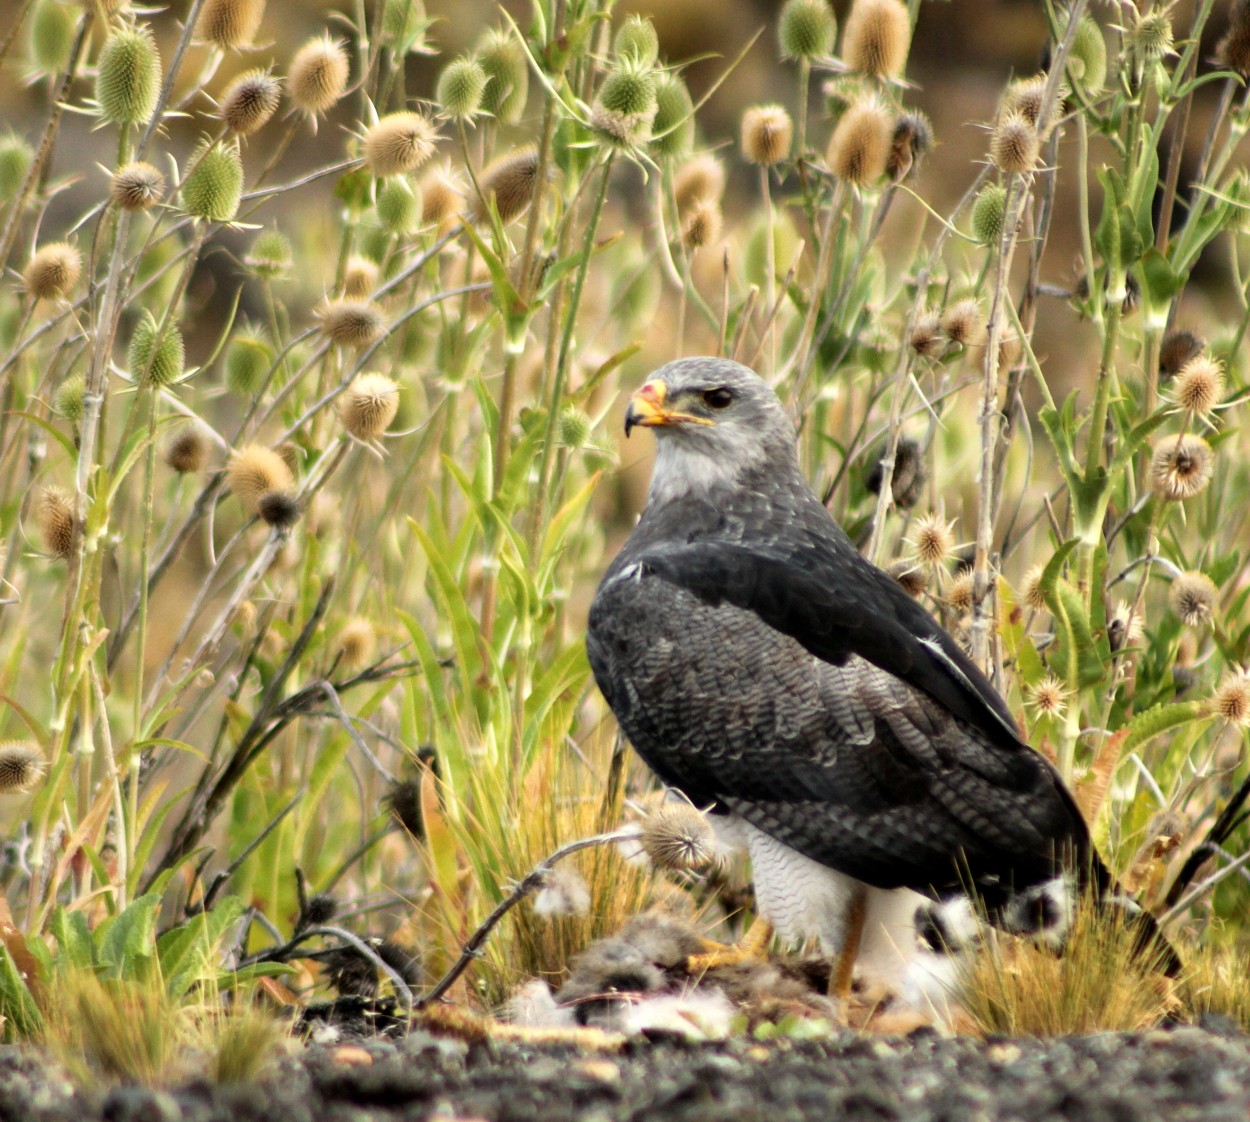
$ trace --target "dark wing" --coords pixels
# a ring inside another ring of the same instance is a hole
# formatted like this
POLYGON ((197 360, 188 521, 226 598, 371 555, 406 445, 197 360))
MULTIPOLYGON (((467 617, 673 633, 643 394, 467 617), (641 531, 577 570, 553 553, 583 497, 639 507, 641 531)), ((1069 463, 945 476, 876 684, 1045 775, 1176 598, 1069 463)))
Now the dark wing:
POLYGON ((712 605, 727 603, 757 614, 767 625, 795 639, 817 657, 838 665, 854 654, 929 695, 953 714, 1004 747, 1024 747, 1014 719, 999 694, 946 632, 890 577, 861 558, 849 545, 822 536, 791 544, 750 545, 717 539, 655 544, 635 558, 644 568, 712 605))

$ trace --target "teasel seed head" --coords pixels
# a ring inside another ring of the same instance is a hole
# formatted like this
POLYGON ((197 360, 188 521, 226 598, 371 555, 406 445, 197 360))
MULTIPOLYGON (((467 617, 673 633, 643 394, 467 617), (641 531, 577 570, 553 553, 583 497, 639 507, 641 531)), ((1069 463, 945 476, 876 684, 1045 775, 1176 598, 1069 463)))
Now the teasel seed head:
POLYGON ((227 388, 233 393, 243 397, 250 397, 257 392, 271 369, 275 359, 275 351, 262 335, 244 332, 232 338, 226 350, 224 361, 227 388))
POLYGON ((34 159, 34 152, 30 145, 21 137, 13 133, 6 133, 0 140, 0 204, 6 204, 15 199, 20 191, 34 159))
POLYGON ((483 95, 481 109, 506 125, 518 123, 524 110, 528 94, 529 73, 527 56, 523 47, 511 33, 504 29, 495 29, 486 33, 477 46, 476 55, 488 79, 483 95))
POLYGON ((628 148, 644 146, 650 139, 657 108, 655 72, 627 57, 605 76, 601 83, 591 111, 591 123, 600 136, 611 145, 628 148))
POLYGON ((919 520, 911 537, 907 539, 919 563, 931 569, 943 566, 953 557, 956 546, 952 523, 935 512, 931 512, 919 520))
POLYGON ((1140 642, 1144 634, 1144 623, 1141 612, 1136 610, 1123 599, 1117 601, 1107 620, 1107 633, 1109 646, 1113 653, 1135 645, 1140 642))
POLYGON ((1103 92, 1107 75, 1107 48, 1101 29, 1096 21, 1088 15, 1081 19, 1074 36, 1068 63, 1068 73, 1087 99, 1093 99, 1103 92))
POLYGON ((82 258, 77 248, 66 242, 53 242, 40 247, 32 256, 23 273, 23 281, 27 294, 34 299, 57 299, 66 296, 78 282, 82 271, 82 258))
POLYGON ((261 24, 265 9, 265 0, 206 0, 196 26, 196 36, 224 50, 237 50, 250 46, 261 24))
POLYGON ((339 631, 336 640, 340 664, 348 668, 364 666, 372 661, 376 648, 376 631, 371 621, 361 616, 357 616, 348 620, 339 631))
POLYGON ((1171 389, 1171 398, 1177 408, 1191 415, 1205 416, 1212 412, 1220 402, 1224 387, 1224 373, 1222 363, 1203 354, 1199 354, 1184 365, 1176 376, 1171 389))
POLYGON ((695 125, 693 112, 693 102, 687 86, 681 76, 670 72, 662 72, 656 78, 656 98, 657 110, 653 123, 649 151, 657 159, 680 159, 688 155, 693 144, 695 125))
POLYGON ((591 437, 593 426, 592 418, 583 410, 569 404, 561 410, 558 420, 558 443, 563 448, 580 449, 586 445, 591 437))
POLYGON ((205 141, 191 156, 191 168, 180 187, 184 211, 193 217, 208 221, 225 223, 233 220, 237 213, 242 194, 244 174, 237 141, 221 141, 212 143, 205 141))
POLYGON ((723 219, 719 202, 712 199, 698 199, 688 209, 683 222, 681 234, 682 244, 687 251, 693 251, 717 242, 721 234, 723 219))
POLYGON ((107 122, 121 126, 145 125, 155 112, 162 76, 162 64, 153 35, 145 24, 114 27, 106 40, 97 63, 95 93, 101 117, 107 122))
POLYGON ((329 110, 342 96, 346 89, 350 72, 349 60, 342 42, 331 38, 326 34, 307 41, 296 53, 291 63, 287 79, 288 96, 296 109, 310 117, 315 117, 329 110))
POLYGON ((673 190, 678 212, 684 214, 699 200, 719 201, 723 195, 726 182, 723 164, 715 157, 709 154, 701 154, 684 163, 674 175, 673 190))
POLYGON ((779 43, 783 59, 810 59, 831 54, 836 36, 836 18, 827 0, 787 0, 781 12, 778 27, 779 43))
POLYGON ((1174 39, 1168 4, 1167 8, 1155 8, 1144 13, 1133 11, 1133 25, 1126 29, 1125 39, 1131 50, 1144 61, 1155 61, 1173 52, 1174 39))
POLYGON ((78 17, 75 11, 58 0, 40 0, 29 14, 29 58, 34 74, 56 76, 64 72, 70 61, 77 31, 78 17))
POLYGON ((272 528, 283 531, 288 530, 299 520, 302 510, 298 497, 289 491, 274 490, 261 494, 257 500, 256 512, 263 521, 272 528))
POLYGON ((292 492, 295 488, 294 476, 286 461, 277 451, 259 444, 250 444, 236 451, 227 462, 226 475, 228 485, 249 514, 259 514, 259 501, 263 496, 273 492, 292 492))
POLYGON ((403 235, 410 233, 420 224, 422 205, 421 195, 407 176, 389 177, 379 185, 376 196, 376 209, 379 220, 386 232, 403 235))
POLYGON ((1040 154, 1040 140, 1037 130, 1021 113, 1009 113, 1001 119, 992 133, 990 149, 992 159, 996 167, 1004 173, 1022 173, 1030 171, 1035 167, 1040 154))
POLYGON ((657 868, 675 871, 694 871, 707 866, 716 859, 716 845, 714 832, 705 815, 687 801, 675 799, 664 803, 643 821, 640 840, 644 852, 657 868))
POLYGON ((393 421, 398 411, 399 399, 399 389, 395 382, 385 375, 374 373, 364 373, 355 378, 339 400, 339 413, 341 422, 349 434, 359 440, 368 441, 376 439, 382 435, 393 421))
POLYGON ((437 135, 436 127, 423 115, 410 111, 401 111, 382 117, 366 134, 362 145, 367 166, 374 176, 385 177, 414 171, 428 160, 433 153, 437 135))
POLYGON ((910 22, 906 6, 898 0, 854 0, 845 28, 842 47, 842 55, 848 67, 855 72, 877 78, 889 78, 901 75, 907 60, 911 36, 910 22))
POLYGON ((443 70, 437 83, 436 100, 448 117, 454 120, 469 121, 478 114, 481 108, 488 77, 480 62, 474 56, 465 56, 451 61, 443 70))
POLYGON ((904 558, 893 561, 887 566, 885 571, 913 598, 917 598, 923 594, 928 585, 928 571, 914 560, 904 558))
MULTIPOLYGON (((927 475, 922 449, 918 441, 910 437, 901 436, 896 445, 894 467, 891 480, 891 488, 894 504, 900 509, 911 510, 919 500, 927 475)), ((884 471, 882 460, 888 449, 888 443, 882 443, 874 452, 865 479, 865 487, 871 494, 879 494, 884 480, 884 471)))
POLYGON ((1209 711, 1211 715, 1220 718, 1237 727, 1243 728, 1250 727, 1250 674, 1244 669, 1238 669, 1225 678, 1220 684, 1209 702, 1209 711))
POLYGON ((1030 704, 1039 716, 1057 717, 1062 715, 1066 709, 1069 690, 1062 680, 1052 674, 1048 674, 1027 688, 1027 692, 1030 704))
POLYGON ((793 124, 789 114, 781 105, 772 104, 748 108, 742 117, 741 132, 741 147, 744 158, 750 163, 761 166, 770 167, 780 163, 789 155, 793 134, 793 124))
POLYGON ((895 123, 892 138, 891 148, 886 167, 886 173, 892 182, 899 182, 906 178, 920 163, 932 144, 932 128, 927 116, 917 111, 908 111, 900 116, 895 123))
POLYGON ((1168 599, 1170 609, 1187 627, 1200 628, 1213 619, 1217 592, 1214 582, 1204 573, 1193 569, 1179 574, 1172 579, 1168 599))
POLYGON ((81 371, 64 379, 55 392, 52 402, 53 408, 58 415, 73 423, 80 422, 84 413, 84 397, 86 386, 85 376, 81 371))
POLYGON ((1174 330, 1165 335, 1162 341, 1159 356, 1159 373, 1161 378, 1168 379, 1176 376, 1190 361, 1199 357, 1205 349, 1206 341, 1194 333, 1187 330, 1174 330))
POLYGON ((343 282, 343 295, 350 300, 365 300, 372 294, 377 285, 379 277, 379 267, 372 259, 358 254, 353 254, 348 259, 344 267, 343 282))
POLYGON ((70 556, 77 521, 74 496, 68 491, 59 487, 48 487, 41 490, 36 506, 36 520, 45 551, 57 559, 65 559, 70 556))
POLYGON ((110 197, 119 208, 129 211, 140 211, 148 209, 160 202, 166 191, 166 179, 161 171, 149 163, 142 161, 133 161, 114 173, 110 182, 110 197))
POLYGON ((1250 76, 1250 0, 1233 0, 1230 12, 1228 30, 1216 48, 1216 60, 1218 65, 1245 77, 1250 76))
POLYGON ((1005 186, 991 181, 985 185, 978 194, 972 208, 971 222, 973 235, 981 244, 993 247, 997 246, 1003 230, 1007 194, 1005 186))
POLYGON ((42 752, 34 742, 25 740, 0 740, 0 794, 14 794, 29 791, 46 774, 47 762, 42 752))
POLYGON ((831 138, 828 154, 829 167, 835 176, 857 187, 864 188, 874 186, 885 173, 893 142, 894 121, 891 111, 884 103, 873 97, 851 105, 842 115, 831 138))
POLYGON ((226 90, 220 105, 220 116, 230 130, 241 136, 250 136, 269 122, 279 106, 281 94, 281 81, 268 71, 259 69, 246 72, 235 79, 226 90))
POLYGON ((177 324, 171 320, 162 327, 151 313, 145 309, 135 326, 128 349, 128 368, 136 383, 151 388, 169 387, 182 378, 185 366, 185 346, 183 336, 177 324))
POLYGON ((1041 136, 1047 135, 1059 119, 1061 108, 1059 98, 1055 99, 1044 122, 1042 118, 1042 105, 1048 77, 1044 72, 1033 77, 1012 81, 1004 93, 998 114, 1000 121, 1014 115, 1022 118, 1041 136))
POLYGON ((456 221, 464 205, 464 199, 459 182, 448 166, 444 165, 425 174, 420 181, 421 217, 421 226, 431 226, 441 232, 456 221))
POLYGON ((983 346, 989 336, 984 312, 979 302, 974 298, 967 298, 949 306, 943 314, 941 322, 942 329, 952 343, 966 348, 983 346))
POLYGON ((936 312, 926 311, 918 317, 912 328, 907 343, 917 355, 924 358, 939 358, 945 349, 946 341, 941 331, 940 318, 936 312))
POLYGON ((1150 482, 1153 493, 1164 501, 1182 501, 1193 497, 1205 490, 1212 476, 1214 467, 1214 452, 1205 440, 1195 434, 1186 434, 1180 437, 1164 436, 1153 450, 1150 469, 1150 482))
POLYGON ((951 578, 946 584, 943 593, 943 598, 951 609, 960 614, 968 613, 972 608, 974 587, 974 575, 972 570, 964 569, 951 578))
POLYGON ((493 199, 502 223, 506 224, 524 213, 533 199, 537 188, 539 167, 537 148, 531 144, 504 154, 487 166, 477 177, 482 198, 472 200, 468 214, 469 222, 480 222, 485 216, 482 205, 482 199, 488 203, 493 199))
POLYGON ((652 21, 646 16, 634 14, 627 17, 625 21, 618 29, 614 39, 613 50, 617 59, 630 59, 643 66, 651 67, 655 65, 659 54, 658 36, 652 21))
POLYGON ((191 474, 201 472, 207 463, 210 444, 208 435, 203 424, 196 420, 179 427, 165 442, 162 449, 162 459, 166 465, 179 474, 191 474))
POLYGON ((263 232, 256 237, 244 259, 244 264, 255 274, 263 279, 273 280, 281 277, 290 271, 293 261, 292 247, 289 239, 277 229, 263 232))
POLYGON ((325 302, 317 313, 321 331, 333 342, 339 345, 362 349, 374 343, 385 334, 385 321, 381 309, 374 302, 349 300, 333 300, 325 302))
POLYGON ((1023 576, 1020 588, 1020 599, 1023 604, 1033 611, 1040 612, 1048 610, 1048 604, 1043 589, 1042 582, 1046 566, 1041 562, 1030 567, 1023 576))

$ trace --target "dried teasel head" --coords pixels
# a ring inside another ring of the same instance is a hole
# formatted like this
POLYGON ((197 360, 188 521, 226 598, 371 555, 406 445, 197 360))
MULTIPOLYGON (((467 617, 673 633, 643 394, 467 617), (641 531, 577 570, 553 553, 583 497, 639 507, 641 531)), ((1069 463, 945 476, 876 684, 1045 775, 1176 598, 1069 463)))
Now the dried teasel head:
POLYGON ((1205 416, 1213 411, 1220 402, 1224 387, 1224 372, 1222 363, 1203 354, 1199 354, 1185 363, 1177 374, 1171 387, 1170 398, 1177 409, 1196 416, 1205 416))
POLYGON ((894 119, 892 112, 886 104, 876 98, 869 98, 850 105, 840 119, 831 138, 827 155, 829 167, 836 177, 857 187, 868 188, 879 182, 885 173, 893 145, 894 119))
POLYGON ((682 225, 681 236, 683 247, 690 252, 715 243, 719 240, 722 228, 723 218, 719 202, 711 199, 699 199, 689 207, 682 225))
POLYGON ((166 191, 166 180, 164 174, 151 164, 141 161, 134 161, 122 167, 110 179, 109 192, 112 200, 121 210, 140 211, 148 209, 160 202, 166 191))
POLYGON ((1209 444, 1202 438, 1194 434, 1186 434, 1180 437, 1166 436, 1153 448, 1150 469, 1150 485, 1154 494, 1164 501, 1182 501, 1193 497, 1205 490, 1212 476, 1214 468, 1214 454, 1209 444))
POLYGON ((1174 577, 1169 588, 1168 603, 1171 610, 1187 627, 1196 628, 1204 626, 1213 619, 1217 593, 1217 589, 1213 581, 1201 571, 1189 570, 1181 573, 1174 577))
POLYGON ((1020 601, 1030 609, 1038 612, 1047 610, 1048 606, 1046 597, 1043 588, 1043 579, 1046 566, 1041 562, 1030 567, 1023 576, 1020 587, 1020 601))
POLYGON ((748 108, 743 115, 741 127, 741 151, 747 162, 769 168, 779 163, 789 155, 793 134, 793 123, 788 112, 781 105, 771 104, 748 108))
POLYGON ((250 444, 236 451, 229 459, 226 469, 227 482, 231 490, 238 498, 248 513, 257 515, 259 501, 262 496, 274 492, 290 492, 294 490, 294 476, 285 459, 276 451, 260 444, 250 444))
POLYGON ((421 114, 410 111, 401 111, 384 116, 366 133, 363 143, 364 158, 371 173, 380 178, 414 171, 428 160, 433 153, 438 134, 434 124, 421 114))
POLYGON ((348 259, 344 267, 342 287, 344 296, 348 299, 355 300, 367 299, 377 286, 379 275, 379 265, 370 258, 354 253, 348 259))
POLYGON ((40 247, 32 256, 22 274, 24 286, 28 295, 34 299, 58 299, 63 297, 75 287, 82 273, 82 257, 77 248, 66 242, 53 242, 40 247))
POLYGON ((928 574, 926 569, 913 560, 904 558, 890 563, 885 570, 911 597, 916 598, 922 595, 928 586, 928 574))
POLYGON ((220 104, 220 117, 231 131, 242 136, 252 135, 266 124, 273 116, 279 106, 281 95, 281 84, 279 79, 266 70, 259 69, 246 72, 235 79, 226 90, 220 104))
POLYGON ((207 462, 210 442, 204 427, 199 421, 180 426, 165 442, 161 454, 166 465, 179 474, 197 473, 203 470, 207 462))
POLYGON ((995 127, 991 136, 990 152, 993 163, 1001 171, 1008 174, 1017 174, 1031 171, 1035 166, 1040 154, 1040 138, 1036 127, 1022 114, 1013 112, 1004 116, 995 127))
POLYGON ((1230 10, 1228 29, 1216 47, 1216 60, 1219 65, 1244 77, 1250 75, 1250 0, 1234 0, 1230 10))
POLYGON ((674 175, 673 185, 674 197, 679 213, 685 214, 696 201, 708 199, 719 202, 724 193, 726 181, 724 166, 717 158, 709 154, 702 154, 691 159, 681 166, 674 175))
POLYGON ((1159 373, 1161 378, 1167 379, 1176 376, 1185 365, 1202 354, 1206 346, 1206 341, 1191 331, 1185 330, 1174 330, 1165 335, 1160 348, 1159 361, 1159 373))
POLYGON ((325 113, 341 98, 346 89, 350 71, 348 56, 342 42, 323 34, 307 42, 299 49, 292 60, 287 77, 288 96, 296 109, 311 118, 325 113))
POLYGON ((456 219, 465 204, 460 182, 448 166, 442 166, 425 173, 419 184, 421 204, 421 224, 442 231, 456 219))
POLYGON ((946 342, 941 330, 940 316, 935 312, 925 311, 918 316, 909 334, 908 344, 917 355, 923 358, 939 358, 945 350, 946 342))
POLYGON ((478 180, 481 198, 473 200, 468 213, 469 222, 478 222, 485 216, 481 200, 493 201, 501 221, 506 224, 524 213, 533 199, 538 185, 539 162, 537 148, 531 144, 510 152, 495 160, 480 173, 478 180))
POLYGON ((948 339, 953 343, 965 348, 984 346, 988 337, 988 332, 985 314, 979 302, 974 298, 968 298, 950 305, 942 315, 941 326, 948 339))
POLYGON ((376 629, 370 620, 360 615, 348 620, 340 630, 335 640, 339 655, 340 662, 346 667, 350 668, 363 666, 372 661, 376 649, 377 637, 376 629))
POLYGON ((676 871, 692 871, 705 867, 716 858, 716 846, 714 832, 705 815, 685 800, 674 799, 666 802, 642 822, 640 841, 644 852, 656 867, 676 871))
POLYGON ((1066 708, 1069 691, 1064 682, 1053 674, 1048 674, 1028 687, 1027 694, 1030 705, 1039 716, 1057 717, 1062 715, 1066 708))
POLYGON ((848 67, 857 73, 880 78, 898 77, 902 72, 910 49, 911 29, 907 8, 900 0, 855 0, 847 19, 842 46, 842 56, 848 67))
POLYGON ((399 399, 399 389, 395 382, 385 375, 374 373, 364 373, 355 378, 340 398, 338 407, 340 419, 348 433, 359 440, 374 440, 381 436, 393 421, 398 411, 399 399))
POLYGON ((61 487, 48 487, 41 490, 35 509, 36 521, 44 548, 53 558, 64 559, 69 557, 72 549, 77 520, 74 495, 61 487))
POLYGON ((1250 674, 1244 669, 1239 669, 1228 676, 1220 683, 1208 704, 1210 714, 1238 727, 1245 728, 1250 726, 1250 674))
POLYGON ((275 490, 262 493, 258 498, 256 504, 256 513, 266 524, 275 529, 284 531, 290 529, 301 517, 302 507, 297 496, 289 491, 275 490))
POLYGON ((953 522, 947 520, 936 512, 930 512, 918 521, 911 537, 906 539, 919 563, 931 569, 944 565, 954 556, 956 544, 953 529, 953 522))
POLYGON ((971 569, 964 569, 951 578, 946 584, 943 590, 943 598, 951 609, 958 613, 965 613, 971 611, 973 605, 974 587, 974 575, 971 569))
POLYGON ((385 334, 385 319, 379 306, 372 302, 349 300, 331 300, 323 304, 317 314, 322 333, 333 342, 339 345, 362 349, 374 343, 385 334))
POLYGON ((261 25, 267 0, 206 0, 201 10, 196 26, 196 36, 226 50, 237 50, 250 46, 261 25))
POLYGON ((25 740, 0 740, 0 794, 11 794, 29 791, 47 772, 47 761, 36 743, 25 740))

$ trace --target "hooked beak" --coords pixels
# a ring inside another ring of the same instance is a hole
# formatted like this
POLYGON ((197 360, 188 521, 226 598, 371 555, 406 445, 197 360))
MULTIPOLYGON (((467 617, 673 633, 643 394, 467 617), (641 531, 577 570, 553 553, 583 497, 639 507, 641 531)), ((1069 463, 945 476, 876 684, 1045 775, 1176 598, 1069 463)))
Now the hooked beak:
POLYGON ((665 382, 659 379, 651 379, 631 399, 627 408, 624 427, 627 439, 635 426, 650 427, 695 424, 710 425, 715 423, 710 420, 687 413, 678 412, 666 406, 668 388, 665 382))

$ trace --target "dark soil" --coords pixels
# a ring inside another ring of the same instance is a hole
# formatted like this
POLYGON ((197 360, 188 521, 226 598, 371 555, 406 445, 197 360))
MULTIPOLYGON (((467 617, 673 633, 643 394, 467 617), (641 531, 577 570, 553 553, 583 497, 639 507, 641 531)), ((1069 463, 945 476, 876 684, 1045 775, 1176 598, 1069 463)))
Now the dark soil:
POLYGON ((78 1092, 63 1074, 26 1049, 0 1049, 0 1119, 16 1122, 139 1122, 289 1120, 510 1120, 530 1122, 645 1120, 649 1122, 788 1122, 800 1119, 830 1119, 977 1122, 1067 1119, 1082 1122, 1186 1122, 1193 1119, 1245 1122, 1250 1115, 1250 1038, 1215 1020, 1202 1027, 1042 1041, 944 1038, 929 1030, 892 1038, 845 1035, 831 1040, 704 1043, 635 1040, 615 1054, 584 1054, 570 1048, 441 1039, 421 1031, 397 1041, 374 1039, 344 1048, 317 1046, 281 1062, 259 1083, 235 1086, 192 1084, 166 1090, 130 1087, 78 1092))

